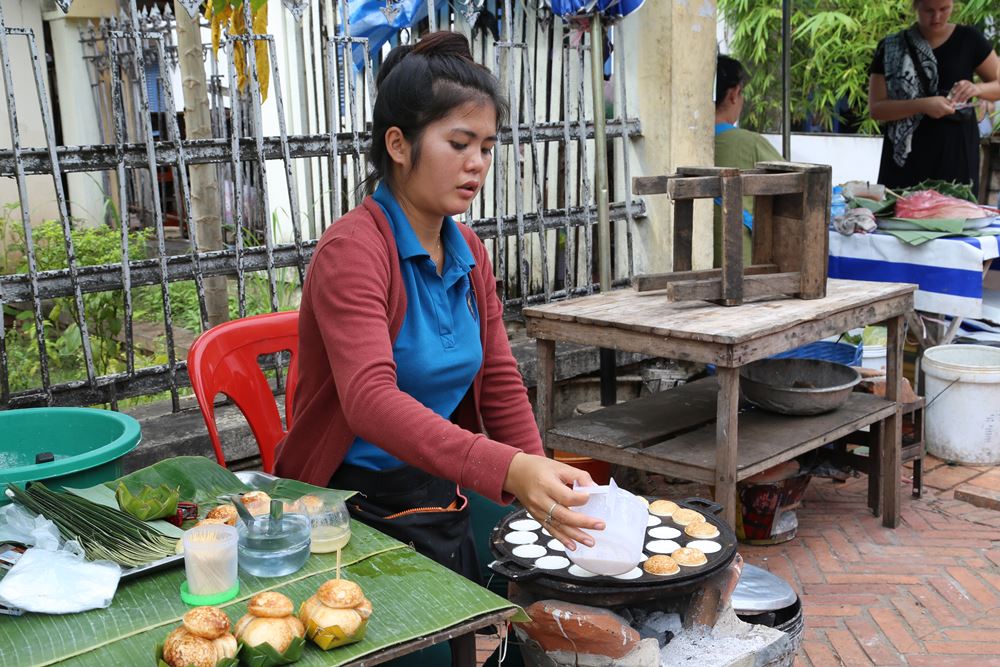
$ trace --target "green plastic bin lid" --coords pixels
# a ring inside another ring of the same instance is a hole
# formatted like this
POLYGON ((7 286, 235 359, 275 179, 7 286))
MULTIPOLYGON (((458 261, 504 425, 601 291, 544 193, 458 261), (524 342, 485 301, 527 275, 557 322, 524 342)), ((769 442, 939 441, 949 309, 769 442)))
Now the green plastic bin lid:
POLYGON ((141 435, 139 423, 129 415, 102 409, 67 407, 47 407, 0 411, 0 484, 45 480, 85 471, 119 459, 138 445, 141 435), (35 464, 35 455, 47 452, 55 456, 53 461, 35 464))

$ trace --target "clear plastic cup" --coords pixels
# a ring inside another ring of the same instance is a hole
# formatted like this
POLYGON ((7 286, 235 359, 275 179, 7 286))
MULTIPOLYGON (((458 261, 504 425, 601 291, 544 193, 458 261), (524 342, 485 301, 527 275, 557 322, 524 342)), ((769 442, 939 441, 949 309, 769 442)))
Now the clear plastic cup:
POLYGON ((200 525, 187 531, 182 536, 187 589, 191 595, 200 597, 217 595, 230 590, 237 584, 238 562, 238 530, 230 525, 200 525))

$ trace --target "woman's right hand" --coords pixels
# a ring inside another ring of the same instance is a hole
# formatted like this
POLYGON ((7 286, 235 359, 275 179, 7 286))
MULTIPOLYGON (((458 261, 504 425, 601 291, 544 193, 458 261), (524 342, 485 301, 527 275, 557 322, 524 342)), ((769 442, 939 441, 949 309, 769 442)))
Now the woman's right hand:
POLYGON ((943 96, 934 96, 932 97, 923 98, 923 107, 922 112, 931 118, 938 119, 948 115, 954 114, 956 111, 952 102, 943 96))
POLYGON ((570 550, 576 550, 576 541, 593 547, 594 540, 580 529, 604 530, 605 526, 603 522, 570 509, 585 504, 589 498, 587 494, 573 491, 571 487, 574 482, 581 486, 590 486, 595 484, 587 472, 545 457, 520 452, 511 461, 503 487, 505 491, 514 495, 533 517, 570 550))

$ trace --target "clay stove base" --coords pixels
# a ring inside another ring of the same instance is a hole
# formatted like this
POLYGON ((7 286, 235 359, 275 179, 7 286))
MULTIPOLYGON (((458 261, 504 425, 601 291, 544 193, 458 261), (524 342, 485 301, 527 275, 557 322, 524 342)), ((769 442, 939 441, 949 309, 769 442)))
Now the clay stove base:
MULTIPOLYGON (((529 667, 776 667, 792 664, 802 632, 789 634, 770 627, 745 623, 738 618, 732 608, 731 597, 742 572, 743 560, 737 553, 731 564, 708 578, 693 592, 672 595, 667 591, 655 601, 607 608, 538 597, 517 585, 511 584, 509 598, 525 609, 532 621, 514 624, 524 662, 529 667)), ((601 598, 598 590, 595 594, 595 602, 601 598)))
MULTIPOLYGON (((785 667, 793 664, 799 639, 773 628, 748 624, 738 619, 729 607, 719 617, 714 629, 699 627, 683 630, 675 636, 661 650, 656 638, 647 638, 629 642, 623 635, 621 645, 632 644, 628 653, 616 657, 563 650, 545 650, 515 625, 515 629, 520 640, 523 661, 529 667, 673 667, 689 665, 699 667, 785 667)), ((566 622, 575 622, 567 617, 566 622)))

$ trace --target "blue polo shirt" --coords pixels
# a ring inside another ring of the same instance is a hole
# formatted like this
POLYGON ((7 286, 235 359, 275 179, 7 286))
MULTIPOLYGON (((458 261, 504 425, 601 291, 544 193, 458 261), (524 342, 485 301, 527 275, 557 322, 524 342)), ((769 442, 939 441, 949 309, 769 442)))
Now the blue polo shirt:
MULTIPOLYGON (((475 263, 467 243, 453 218, 445 217, 442 228, 442 244, 444 252, 444 267, 439 277, 429 254, 420 243, 406 216, 388 187, 382 182, 373 196, 386 215, 395 238, 407 301, 405 319, 392 348, 396 369, 398 387, 444 418, 449 418, 466 394, 482 364, 483 357, 477 306, 470 280, 470 272, 475 263)), ((345 458, 346 463, 372 470, 385 470, 403 466, 404 462, 372 443, 356 437, 345 458)))

